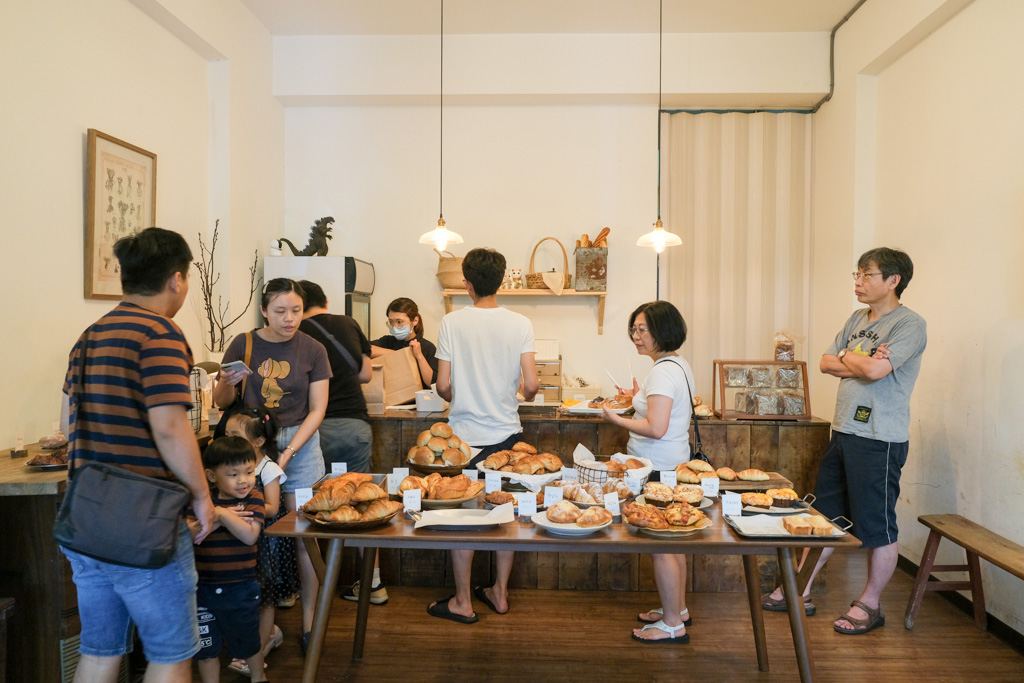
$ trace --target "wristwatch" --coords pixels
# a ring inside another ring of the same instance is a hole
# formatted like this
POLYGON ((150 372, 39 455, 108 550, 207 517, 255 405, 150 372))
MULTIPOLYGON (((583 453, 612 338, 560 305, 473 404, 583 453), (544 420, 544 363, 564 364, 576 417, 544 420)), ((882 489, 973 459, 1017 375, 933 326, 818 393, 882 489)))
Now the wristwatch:
POLYGON ((841 361, 846 354, 847 354, 848 350, 849 349, 845 348, 841 350, 840 350, 837 356, 841 361))

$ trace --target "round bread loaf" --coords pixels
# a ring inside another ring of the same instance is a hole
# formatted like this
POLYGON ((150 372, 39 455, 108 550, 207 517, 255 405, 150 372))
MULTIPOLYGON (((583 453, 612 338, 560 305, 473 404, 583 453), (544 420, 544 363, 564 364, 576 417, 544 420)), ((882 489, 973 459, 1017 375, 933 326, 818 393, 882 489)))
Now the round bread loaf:
POLYGON ((627 471, 627 466, 623 463, 617 461, 609 460, 606 464, 607 473, 612 476, 620 476, 627 471))
POLYGON ((647 466, 643 462, 635 458, 629 458, 625 463, 626 469, 641 469, 647 466))
POLYGON ((549 520, 556 523, 572 523, 576 521, 581 513, 579 508, 570 501, 562 500, 547 509, 546 515, 549 520))
POLYGON ((448 446, 446 438, 434 436, 427 442, 426 446, 431 450, 438 454, 442 453, 448 446))
POLYGON ((434 463, 435 453, 429 448, 425 446, 416 448, 411 460, 414 463, 418 465, 431 465, 434 463))
POLYGON ((417 446, 426 446, 429 441, 433 436, 429 430, 424 430, 418 435, 416 443, 417 446))
POLYGON ((441 456, 445 464, 449 466, 461 466, 466 464, 469 460, 467 456, 458 448, 448 448, 442 452, 441 456))
POLYGON ((470 446, 465 442, 460 442, 458 447, 468 458, 472 458, 472 452, 470 446))
POLYGON ((432 425, 429 431, 433 436, 448 439, 453 436, 453 432, 451 428, 447 423, 437 422, 432 425))
POLYGON ((459 448, 462 443, 461 438, 454 434, 447 439, 449 449, 450 448, 459 448))

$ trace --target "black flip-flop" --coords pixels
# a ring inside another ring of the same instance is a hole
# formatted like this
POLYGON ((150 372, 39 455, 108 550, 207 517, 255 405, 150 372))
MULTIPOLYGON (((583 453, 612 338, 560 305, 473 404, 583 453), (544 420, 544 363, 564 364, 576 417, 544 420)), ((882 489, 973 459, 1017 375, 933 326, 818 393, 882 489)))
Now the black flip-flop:
POLYGON ((470 617, 451 612, 449 606, 449 601, 456 596, 452 595, 427 607, 428 614, 435 617, 452 620, 459 623, 470 624, 476 623, 479 618, 476 614, 470 617))
POLYGON ((500 615, 508 614, 508 608, 503 612, 497 610, 496 606, 494 604, 487 596, 485 591, 485 587, 481 585, 474 588, 473 592, 476 598, 482 602, 492 611, 500 615))

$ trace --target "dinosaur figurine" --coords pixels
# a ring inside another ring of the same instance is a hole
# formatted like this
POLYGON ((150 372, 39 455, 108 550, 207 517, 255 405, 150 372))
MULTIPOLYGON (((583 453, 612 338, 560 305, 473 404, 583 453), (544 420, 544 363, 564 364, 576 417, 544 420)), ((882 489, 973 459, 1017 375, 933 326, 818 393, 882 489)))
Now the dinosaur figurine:
POLYGON ((333 239, 331 232, 334 221, 333 217, 327 216, 315 221, 310 230, 310 238, 308 244, 301 250, 296 249, 292 242, 285 238, 280 238, 279 242, 287 245, 295 256, 327 256, 329 247, 328 240, 333 239))

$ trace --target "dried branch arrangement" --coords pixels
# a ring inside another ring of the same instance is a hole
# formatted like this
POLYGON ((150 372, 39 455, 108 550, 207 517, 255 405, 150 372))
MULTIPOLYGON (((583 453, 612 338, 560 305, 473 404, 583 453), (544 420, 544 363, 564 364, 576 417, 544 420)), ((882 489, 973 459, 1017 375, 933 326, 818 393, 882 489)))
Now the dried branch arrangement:
POLYGON ((258 252, 254 249, 254 262, 250 269, 250 289, 245 309, 233 318, 229 319, 230 301, 224 301, 220 295, 216 295, 216 302, 214 302, 214 289, 220 279, 220 273, 215 271, 215 253, 218 241, 219 219, 217 219, 209 247, 204 242, 201 232, 198 237, 202 258, 194 263, 199 273, 202 301, 208 327, 208 337, 204 339, 204 347, 213 352, 223 352, 230 338, 226 331, 247 312, 252 303, 253 295, 257 290, 262 278, 257 279, 258 252))

